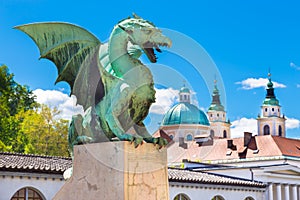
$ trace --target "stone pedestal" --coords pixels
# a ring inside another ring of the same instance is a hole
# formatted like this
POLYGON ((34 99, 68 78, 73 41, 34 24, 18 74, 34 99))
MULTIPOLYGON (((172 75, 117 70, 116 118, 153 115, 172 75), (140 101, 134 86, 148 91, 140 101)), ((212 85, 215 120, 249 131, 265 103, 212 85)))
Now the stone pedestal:
POLYGON ((55 196, 53 200, 94 200, 98 199, 109 200, 168 200, 169 196, 167 162, 167 153, 166 148, 159 149, 152 144, 145 143, 137 148, 128 142, 107 142, 101 143, 74 146, 74 167, 72 176, 55 196))

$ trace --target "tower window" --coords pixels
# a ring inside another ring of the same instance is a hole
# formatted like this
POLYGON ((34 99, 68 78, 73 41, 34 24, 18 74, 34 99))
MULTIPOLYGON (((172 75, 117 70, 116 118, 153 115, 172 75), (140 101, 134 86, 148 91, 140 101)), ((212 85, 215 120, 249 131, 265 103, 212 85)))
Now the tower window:
POLYGON ((272 108, 273 113, 274 112, 274 108, 272 108))
POLYGON ((214 130, 211 130, 210 133, 211 138, 214 138, 214 130))
POLYGON ((264 131, 264 135, 270 135, 270 129, 269 125, 265 125, 263 129, 264 131))
POLYGON ((279 125, 278 130, 278 135, 281 136, 282 136, 282 129, 281 125, 279 125))
POLYGON ((267 112, 267 108, 265 108, 265 112, 267 112))
POLYGON ((278 112, 280 112, 280 109, 278 109, 278 112))
POLYGON ((188 134, 186 138, 187 141, 192 141, 193 140, 193 136, 190 134, 188 134))
POLYGON ((213 117, 212 113, 210 116, 213 117))
POLYGON ((227 138, 227 133, 225 129, 223 132, 223 138, 227 138))
POLYGON ((219 114, 217 114, 217 117, 219 117, 219 114))

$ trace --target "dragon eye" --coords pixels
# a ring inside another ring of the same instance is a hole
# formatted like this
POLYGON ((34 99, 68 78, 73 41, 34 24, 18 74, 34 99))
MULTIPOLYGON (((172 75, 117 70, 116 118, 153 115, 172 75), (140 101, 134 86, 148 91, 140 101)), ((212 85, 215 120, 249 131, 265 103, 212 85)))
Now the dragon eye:
POLYGON ((147 30, 145 30, 144 28, 143 32, 146 34, 149 34, 153 31, 149 30, 145 29, 147 30))

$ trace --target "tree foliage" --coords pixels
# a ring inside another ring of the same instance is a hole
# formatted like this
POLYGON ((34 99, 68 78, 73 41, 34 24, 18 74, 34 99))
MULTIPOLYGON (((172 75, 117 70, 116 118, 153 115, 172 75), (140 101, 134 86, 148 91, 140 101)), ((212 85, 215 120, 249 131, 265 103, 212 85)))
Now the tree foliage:
POLYGON ((28 87, 21 85, 14 81, 14 75, 9 73, 7 66, 3 65, 0 68, 0 151, 10 151, 23 153, 27 153, 51 155, 68 156, 67 147, 68 120, 58 119, 57 116, 60 112, 55 108, 52 109, 44 105, 40 105, 35 101, 35 97, 32 92, 28 87))
POLYGON ((25 112, 23 116, 23 121, 21 124, 21 130, 22 134, 27 136, 28 141, 26 146, 24 147, 25 153, 31 153, 48 155, 63 156, 68 156, 68 152, 67 148, 68 146, 67 142, 68 124, 69 124, 68 120, 58 119, 57 116, 60 112, 55 108, 51 109, 45 105, 41 105, 37 110, 30 110, 25 112))

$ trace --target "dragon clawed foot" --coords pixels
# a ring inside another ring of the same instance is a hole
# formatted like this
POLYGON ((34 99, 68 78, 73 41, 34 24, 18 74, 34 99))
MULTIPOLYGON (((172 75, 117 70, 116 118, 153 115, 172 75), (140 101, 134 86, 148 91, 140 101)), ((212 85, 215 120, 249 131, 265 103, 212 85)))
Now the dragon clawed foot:
POLYGON ((77 136, 77 137, 73 143, 72 145, 74 146, 75 145, 82 144, 93 143, 94 142, 93 138, 86 136, 77 136))
POLYGON ((150 138, 144 138, 144 140, 148 143, 153 143, 154 145, 158 145, 159 149, 160 149, 168 144, 168 141, 165 139, 161 137, 154 138, 152 137, 150 138))
POLYGON ((138 146, 143 144, 143 138, 141 136, 128 134, 124 134, 120 137, 118 138, 122 141, 129 141, 130 143, 134 143, 135 148, 139 147, 138 146))

